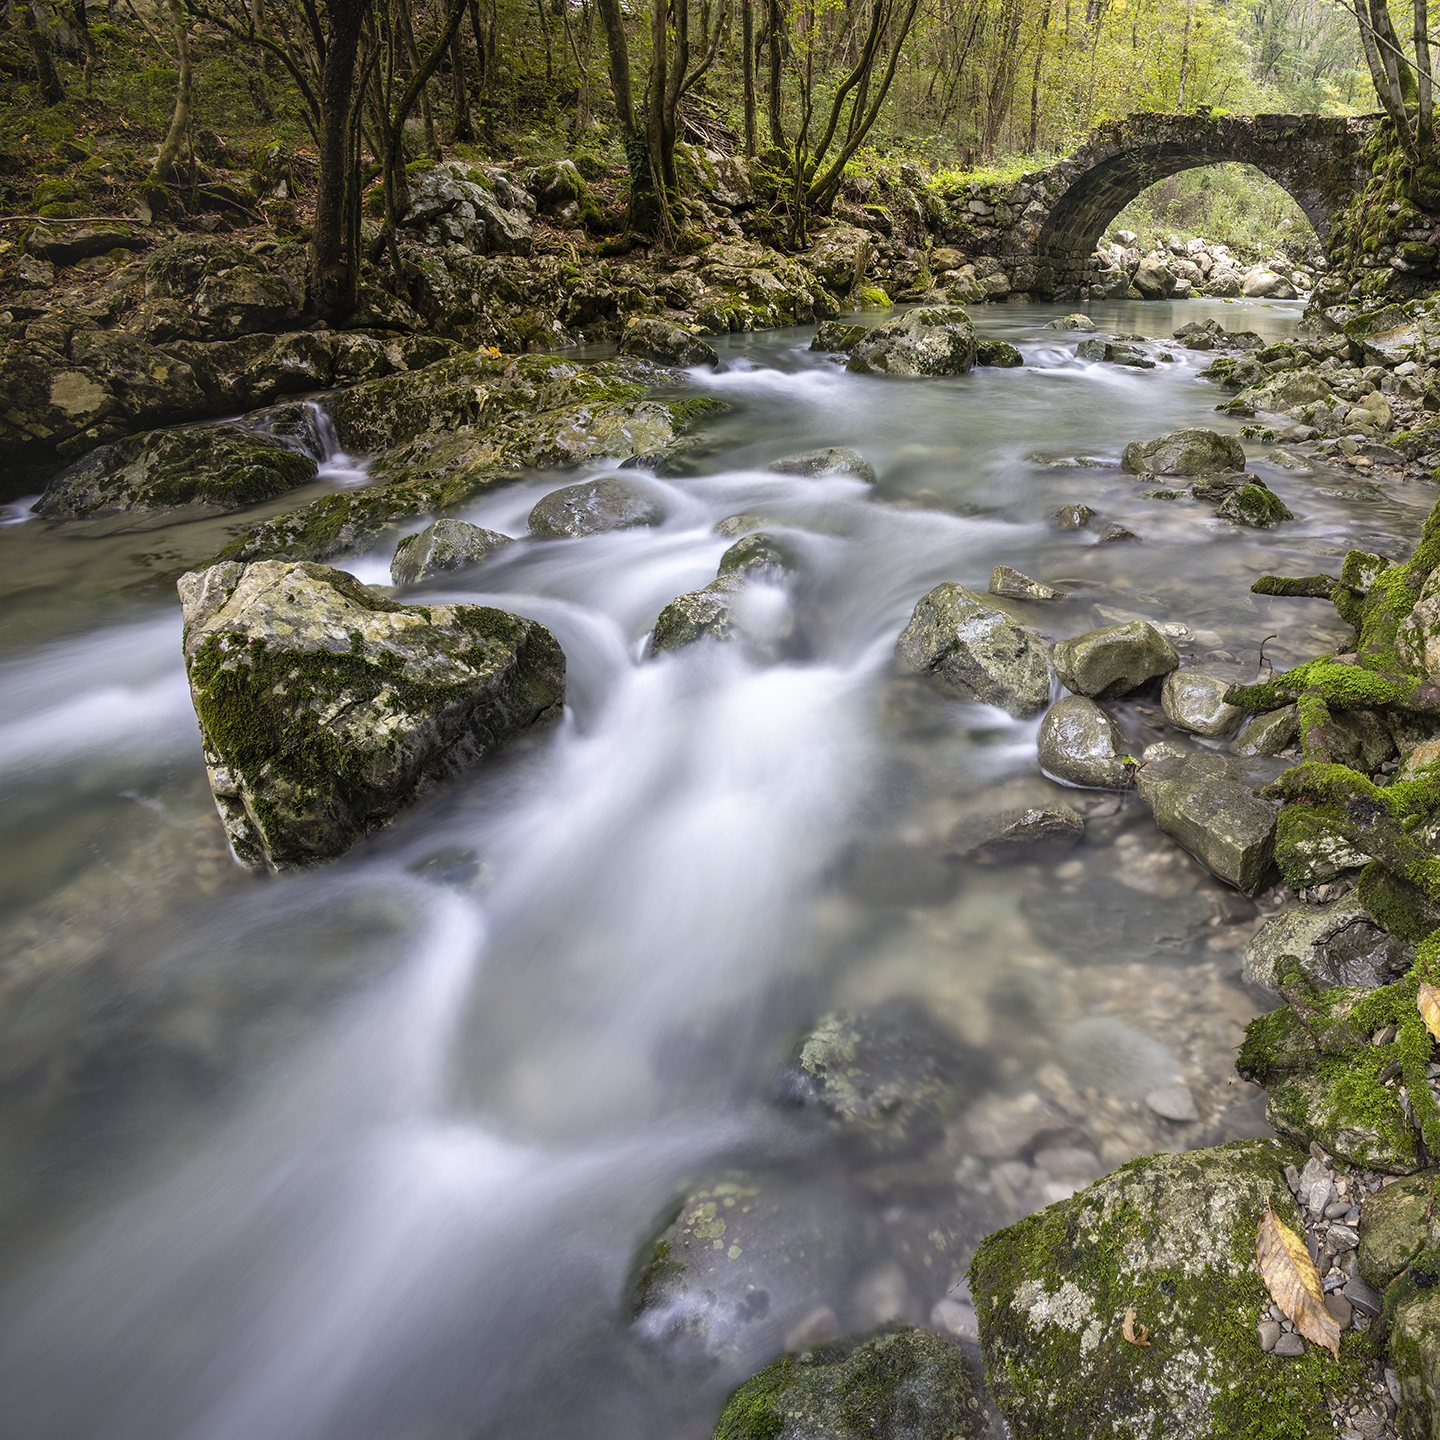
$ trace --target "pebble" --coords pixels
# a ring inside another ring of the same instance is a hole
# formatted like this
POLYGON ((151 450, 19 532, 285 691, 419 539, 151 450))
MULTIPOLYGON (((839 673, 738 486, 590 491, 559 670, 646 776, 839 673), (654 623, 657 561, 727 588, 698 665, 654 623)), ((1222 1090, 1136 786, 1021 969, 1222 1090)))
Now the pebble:
POLYGON ((1348 1200, 1338 1200, 1325 1207, 1325 1218, 1334 1220, 1346 1215, 1352 1207, 1348 1200))
POLYGON ((1350 1327, 1353 1316, 1353 1308, 1351 1304, 1343 1295, 1338 1293, 1327 1295, 1324 1307, 1335 1320, 1342 1331, 1350 1327))
POLYGON ((1305 1355, 1305 1343, 1299 1335, 1292 1332, 1281 1335, 1274 1348, 1273 1354, 1288 1358, 1296 1358, 1305 1355))
POLYGON ((1383 1300, 1377 1291, 1356 1274, 1345 1283, 1342 1292, 1351 1303, 1354 1308, 1370 1318, 1378 1318, 1383 1311, 1383 1300))
POLYGON ((1281 1330, 1279 1325, 1272 1320, 1265 1320, 1258 1323, 1258 1338, 1261 1349, 1268 1353, 1275 1349, 1281 1337, 1281 1330))
POLYGON ((1397 1406, 1401 1403, 1401 1389, 1397 1374, 1393 1369, 1387 1368, 1384 1372, 1384 1380, 1392 1399, 1397 1406))
POLYGON ((1360 1238, 1357 1232, 1345 1225, 1337 1224, 1331 1224, 1329 1232, 1329 1244, 1338 1252, 1342 1250, 1351 1250, 1358 1247, 1360 1238))
POLYGON ((1152 1090, 1145 1095, 1145 1105, 1162 1118, 1180 1122, 1198 1121, 1199 1114, 1189 1087, 1182 1083, 1172 1085, 1152 1090))

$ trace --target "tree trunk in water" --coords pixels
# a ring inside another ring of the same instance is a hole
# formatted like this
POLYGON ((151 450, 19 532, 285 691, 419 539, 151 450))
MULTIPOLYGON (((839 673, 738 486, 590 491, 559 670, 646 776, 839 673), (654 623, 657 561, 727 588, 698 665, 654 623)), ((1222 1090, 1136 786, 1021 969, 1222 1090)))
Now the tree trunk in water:
POLYGON ((752 0, 741 0, 742 12, 742 36, 745 133, 745 153, 748 158, 754 158, 758 151, 757 121, 755 88, 753 18, 752 0))
POLYGON ((188 40, 188 19, 180 0, 170 0, 168 8, 176 45, 178 67, 177 94, 170 124, 147 180, 148 185, 163 185, 171 179, 180 147, 188 126, 192 86, 192 68, 188 40))
POLYGON ((312 267, 316 308, 322 319, 335 320, 346 318, 355 307, 359 281, 358 253, 349 241, 358 224, 358 178, 350 164, 355 71, 362 24, 368 0, 329 0, 326 49, 320 79, 319 171, 312 242, 312 267))
POLYGON ((65 90, 54 64, 47 37, 42 34, 37 23, 29 0, 15 0, 20 14, 23 32, 34 63, 42 99, 49 106, 60 104, 66 99, 65 90))

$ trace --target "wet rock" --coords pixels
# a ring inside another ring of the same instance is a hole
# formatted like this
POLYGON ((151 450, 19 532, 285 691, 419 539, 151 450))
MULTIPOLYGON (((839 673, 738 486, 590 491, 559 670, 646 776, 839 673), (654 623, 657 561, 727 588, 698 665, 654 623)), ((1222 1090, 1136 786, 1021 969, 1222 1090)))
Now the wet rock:
POLYGON ((1191 1090, 1183 1083, 1173 1083, 1148 1092, 1143 1098, 1147 1108, 1162 1118, 1181 1123, 1195 1122, 1200 1118, 1191 1090))
POLYGON ((1225 703, 1224 697, 1232 682, 1196 670, 1178 669, 1167 675, 1162 690, 1162 708, 1167 718, 1180 728, 1206 736, 1223 736, 1234 731, 1243 717, 1245 711, 1225 703))
POLYGON ((280 870, 330 860, 433 788, 469 768, 515 732, 559 714, 564 702, 565 657, 550 633, 538 624, 487 607, 440 605, 421 610, 390 601, 343 572, 316 564, 267 561, 249 565, 226 563, 181 577, 186 666, 211 785, 233 852, 244 865, 280 870))
POLYGON ((780 458, 769 463, 765 468, 776 473, 806 477, 815 477, 835 475, 850 476, 869 484, 876 484, 878 479, 873 466, 859 454, 845 447, 823 447, 814 450, 780 458))
POLYGON ((1063 506, 1055 512, 1055 523, 1063 530, 1078 530, 1086 528, 1095 515, 1094 509, 1082 504, 1063 506))
POLYGON ((414 584, 477 563, 493 552, 516 543, 512 538, 460 520, 440 519, 419 533, 402 539, 391 562, 391 582, 398 586, 414 584))
POLYGON ((1250 483, 1238 488, 1225 498, 1216 510, 1218 516, 1252 528, 1270 528, 1283 521, 1295 519, 1294 515, 1274 493, 1259 483, 1250 483))
POLYGON ((716 1431, 716 1440, 771 1440, 782 1435, 788 1440, 852 1440, 858 1433, 895 1440, 967 1440, 979 1431, 978 1407, 964 1359, 955 1344, 929 1332, 908 1327, 886 1326, 872 1333, 839 1340, 775 1360, 730 1396, 716 1431), (857 1430, 856 1405, 863 1406, 862 1430, 857 1430))
POLYGON ((854 373, 914 378, 964 374, 974 365, 977 347, 973 324, 962 306, 931 308, 919 307, 906 313, 901 319, 872 328, 856 347, 846 368, 854 373))
POLYGON ((62 519, 125 511, 148 512, 187 509, 203 514, 218 514, 275 497, 313 480, 318 472, 315 460, 272 437, 231 426, 196 427, 157 431, 126 438, 94 450, 52 478, 34 509, 45 518, 62 519))
POLYGON ((1244 450, 1237 438, 1198 427, 1190 427, 1171 432, 1150 442, 1133 442, 1126 446, 1122 456, 1122 467, 1130 473, 1188 476, 1220 471, 1236 471, 1245 469, 1244 450))
POLYGON ((1084 835, 1084 819, 1076 812, 1066 805, 1022 807, 1006 810, 976 821, 962 821, 951 835, 959 855, 981 855, 991 859, 1032 858, 1036 852, 1073 847, 1084 835))
POLYGON ((1141 538, 1134 530, 1120 522, 1111 522, 1104 529, 1098 538, 1098 544, 1108 544, 1129 541, 1137 541, 1141 538))
POLYGON ((1352 896, 1325 905, 1297 907, 1274 917, 1248 942, 1243 973, 1249 982, 1276 993, 1285 972, 1297 966, 1319 988, 1341 985, 1371 988, 1389 983, 1405 973, 1414 961, 1414 948, 1382 930, 1352 896))
POLYGON ((718 355, 712 346, 679 326, 654 317, 635 317, 627 321, 618 345, 619 353, 632 355, 670 365, 689 368, 705 364, 718 365, 718 355))
POLYGON ((1002 612, 986 605, 979 595, 952 582, 943 582, 919 601, 896 646, 897 663, 904 672, 927 675, 946 693, 997 706, 1018 717, 1033 714, 1045 707, 1049 697, 1049 675, 1042 643, 1032 631, 1017 625, 1002 612))
POLYGON ((1403 661, 1425 674, 1440 674, 1440 567, 1428 576, 1410 614, 1401 624, 1396 635, 1396 648, 1403 661))
POLYGON ((1051 887, 1042 893, 1033 893, 1021 902, 1023 913, 1038 942, 1050 946, 1072 964, 1113 964, 1138 961, 1150 964, 1157 955, 1187 956, 1210 931, 1215 912, 1203 896, 1194 893, 1163 897, 1146 894, 1102 875, 1087 874, 1082 883, 1051 887))
POLYGON ((755 514, 746 514, 742 513, 722 519, 713 527, 714 533, 729 538, 740 536, 750 531, 763 529, 778 522, 771 517, 755 514))
POLYGON ((1286 748, 1297 738, 1299 731, 1298 707, 1291 705, 1278 710, 1252 716, 1242 727, 1229 747, 1232 754, 1243 756, 1273 756, 1286 748))
POLYGON ((1180 659, 1167 639, 1146 621, 1135 621, 1103 628, 1055 644, 1050 660, 1061 680, 1072 693, 1093 698, 1112 698, 1125 695, 1149 681, 1176 670, 1180 659))
POLYGON ((1384 1289, 1424 1251, 1440 1251, 1440 1219, 1433 1214, 1434 1187, 1440 1173, 1432 1170, 1398 1181, 1368 1198, 1361 1212, 1358 1260, 1361 1275, 1371 1285, 1384 1289))
POLYGON ((1398 1381, 1401 1411, 1408 1421, 1406 1432, 1418 1433, 1432 1432, 1440 1415, 1440 1293, 1427 1289, 1406 1296, 1396 1304, 1389 1331, 1387 1357, 1398 1381))
POLYGON ((1076 350, 1077 358, 1094 361, 1111 363, 1132 368, 1153 369, 1157 364, 1136 345, 1112 339, 1095 338, 1080 342, 1076 350))
POLYGON ((559 489, 542 498, 531 510, 528 523, 531 534, 540 539, 578 538, 608 531, 661 524, 665 515, 664 506, 641 484, 614 476, 606 476, 559 489))
POLYGON ((731 574, 744 576, 769 573, 774 574, 788 573, 796 568, 798 559, 792 547, 764 531, 745 536, 725 552, 718 565, 718 575, 722 577, 731 574))
POLYGON ((980 341, 977 345, 976 358, 974 363, 976 367, 1015 368, 1022 367, 1024 363, 1023 354, 1014 346, 1004 341, 980 341))
POLYGON ((676 650, 707 637, 722 641, 734 639, 738 630, 733 599, 744 587, 744 577, 735 573, 722 575, 700 590, 679 596, 663 609, 657 619, 650 643, 651 654, 676 650))
POLYGON ((1059 1061, 1079 1091, 1090 1088, 1127 1100, 1143 1100, 1153 1092, 1183 1084, 1183 1074, 1174 1056, 1163 1043, 1126 1025, 1113 1015, 1094 1015, 1075 1021, 1060 1035, 1057 1051, 1059 1061))
POLYGON ((833 353, 850 353, 868 333, 869 327, 855 325, 837 320, 827 320, 820 325, 809 347, 812 350, 833 353))
POLYGON ((1074 313, 1051 321, 1046 323, 1045 328, 1070 331, 1093 331, 1098 328, 1088 316, 1078 313, 1074 313))
POLYGON ((1127 747, 1122 733, 1111 717, 1092 700, 1079 696, 1067 696, 1050 706, 1041 724, 1037 743, 1040 766, 1043 772, 1065 783, 1087 788, 1121 789, 1129 784, 1131 770, 1125 759, 1127 747))
POLYGON ((910 1001, 894 1001, 861 1015, 842 1011, 827 1014, 799 1041, 779 1077, 778 1092, 784 1102, 814 1111, 841 1135, 872 1149, 891 1151, 915 1149, 933 1139, 966 1097, 974 1061, 964 1044, 941 1028, 920 1005, 910 1001))
POLYGON ((1226 756, 1205 752, 1178 759, 1162 760, 1146 766, 1138 773, 1136 783, 1141 797, 1150 806, 1158 827, 1197 858, 1212 874, 1246 894, 1256 894, 1267 878, 1273 858, 1277 804, 1260 798, 1258 793, 1282 767, 1277 761, 1274 772, 1246 771, 1244 762, 1226 756))
POLYGON ((1063 598, 1063 593, 1030 578, 1008 566, 997 565, 992 571, 988 588, 989 593, 1008 598, 1019 599, 1046 600, 1063 598))
POLYGON ((1254 1267, 1254 1227, 1269 1205, 1290 1225, 1299 1225, 1298 1209, 1281 1176, 1282 1166, 1298 1153, 1274 1141, 1244 1141, 1213 1149, 1161 1155, 1127 1166, 1077 1194, 986 1238, 969 1270, 987 1377, 1015 1440, 1047 1440, 1076 1434, 1108 1440, 1148 1433, 1193 1440, 1243 1428, 1242 1413, 1284 1413, 1308 1434, 1332 1430, 1325 1390, 1328 1372, 1276 1367, 1255 1341, 1271 1300, 1254 1267), (1125 1343, 1120 1331, 1129 1312, 1137 1339, 1149 1332, 1150 1346, 1125 1343), (1169 1346, 1165 1363, 1157 1363, 1157 1345, 1169 1346))

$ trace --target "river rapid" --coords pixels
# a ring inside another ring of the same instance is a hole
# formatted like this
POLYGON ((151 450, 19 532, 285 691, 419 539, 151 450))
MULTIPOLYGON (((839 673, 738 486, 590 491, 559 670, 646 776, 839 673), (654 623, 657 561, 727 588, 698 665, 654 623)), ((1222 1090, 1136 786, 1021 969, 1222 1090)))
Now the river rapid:
MULTIPOLYGON (((1240 957, 1262 914, 1159 835, 1137 797, 1062 790, 1037 771, 1034 722, 946 698, 892 671, 893 644, 920 595, 947 578, 982 592, 999 562, 1067 591, 1064 600, 1009 606, 1054 639, 1138 617, 1179 626, 1181 653, 1249 679, 1264 656, 1283 669, 1343 637, 1330 607, 1250 595, 1255 575, 1331 569, 1350 546, 1404 556, 1435 496, 1419 482, 1364 491, 1334 472, 1281 470, 1248 442, 1250 462, 1298 517, 1273 531, 1238 530, 1195 501, 1150 499, 1117 466, 1122 446, 1188 424, 1238 431, 1188 350, 1146 372, 1075 360, 1074 335, 1042 328, 1058 307, 976 310, 981 334, 1019 345, 1027 366, 907 384, 853 376, 807 349, 812 328, 722 338, 720 367, 676 384, 730 402, 683 478, 656 480, 669 512, 661 526, 514 546, 423 596, 500 605, 550 626, 568 657, 568 714, 333 864, 282 879, 245 876, 228 857, 210 799, 180 657, 179 603, 147 574, 213 553, 227 534, 220 520, 160 528, 7 518, 0 541, 0 1430, 3 1440, 435 1440, 709 1436, 725 1394, 827 1312, 844 1331, 896 1316, 971 1335, 962 1261, 945 1273, 912 1264, 910 1219, 943 1211, 978 1237, 1138 1154, 1264 1133, 1263 1098, 1229 1072, 1245 1020, 1268 1005, 1239 982, 1240 957), (806 1290, 774 1276, 770 1317, 709 1350, 626 1307, 633 1259, 691 1182, 738 1168, 769 1175, 856 1241, 806 1290), (775 1073, 804 1026, 837 1006, 863 1012, 919 1005, 973 1057, 966 1107, 936 1151, 884 1175, 777 1100, 775 1073), (796 575, 746 594, 753 647, 702 645, 651 662, 643 641, 665 603, 708 582, 729 542, 713 526, 737 513, 761 514, 803 557, 796 575), (1005 807, 1059 801, 1086 815, 1087 837, 1070 853, 997 866, 956 858, 956 827, 1005 807), (769 460, 818 445, 853 446, 877 466, 881 485, 767 473, 769 460), (1139 1100, 1166 1062, 1190 1087, 1199 1119, 1163 1120, 1139 1100), (1052 523, 1056 508, 1081 501, 1142 537, 1114 545, 1052 523), (1016 1118, 1053 1102, 1070 1118, 1067 1136, 1036 1140, 1016 1118)), ((1298 304, 1092 304, 1100 328, 1162 336, 1192 318, 1278 337, 1296 328, 1298 304)), ((531 479, 474 504, 463 517, 518 537, 536 499, 594 470, 531 479)), ((1145 695, 1114 708, 1137 747, 1175 734, 1145 695)), ((388 551, 335 561, 370 584, 388 584, 388 551)), ((320 488, 363 480, 364 460, 335 457, 320 488)))

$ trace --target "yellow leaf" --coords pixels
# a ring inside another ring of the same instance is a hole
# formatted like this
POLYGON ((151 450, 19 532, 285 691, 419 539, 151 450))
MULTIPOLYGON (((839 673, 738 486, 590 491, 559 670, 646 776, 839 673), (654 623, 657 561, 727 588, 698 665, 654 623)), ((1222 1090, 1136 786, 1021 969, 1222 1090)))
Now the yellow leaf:
POLYGON ((1440 989, 1427 983, 1421 982, 1418 987, 1417 1000, 1418 1009, 1432 1037, 1440 1040, 1440 989))
POLYGON ((1338 1362, 1340 1326, 1325 1307, 1321 1279, 1302 1239, 1274 1215, 1273 1209, 1267 1206, 1267 1214, 1259 1223, 1256 1253, 1260 1273, 1272 1298, 1305 1338, 1330 1350, 1338 1362))
POLYGON ((1122 1337, 1132 1345, 1147 1347, 1151 1344, 1148 1338, 1148 1328, 1142 1325, 1139 1337, 1134 1334, 1134 1325, 1136 1314, 1134 1306, 1129 1306, 1125 1313, 1122 1326, 1122 1337))

